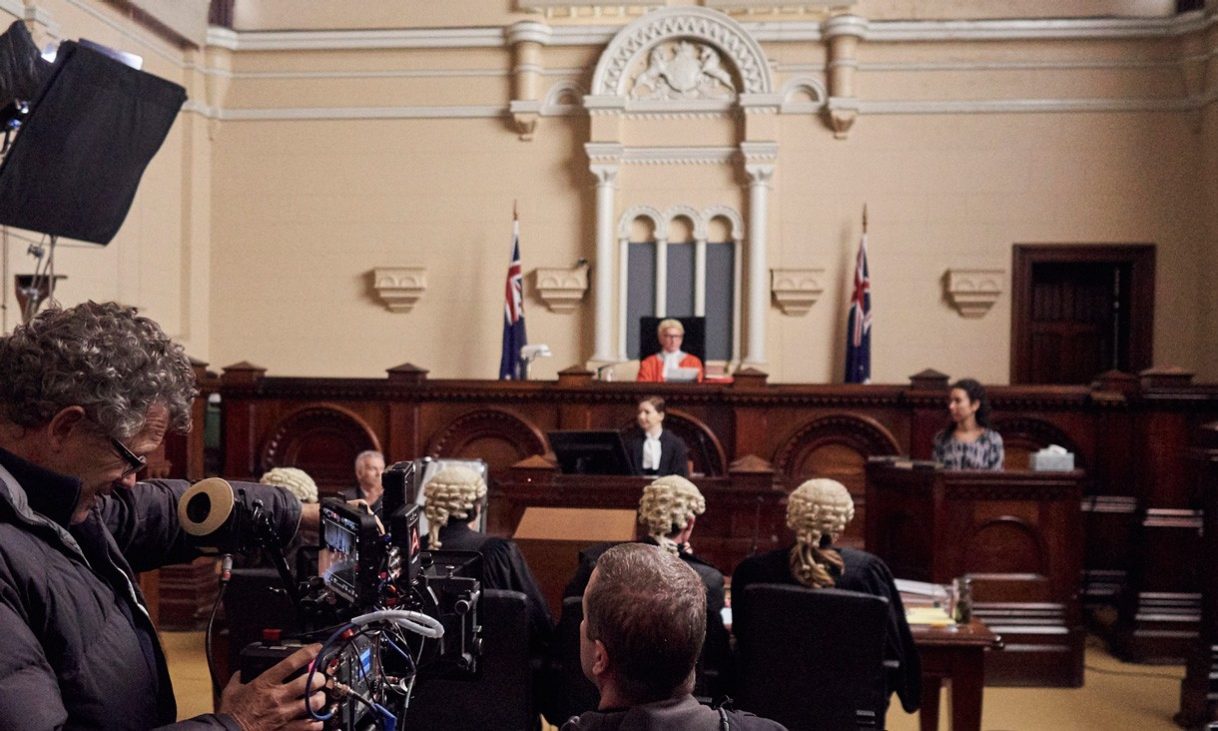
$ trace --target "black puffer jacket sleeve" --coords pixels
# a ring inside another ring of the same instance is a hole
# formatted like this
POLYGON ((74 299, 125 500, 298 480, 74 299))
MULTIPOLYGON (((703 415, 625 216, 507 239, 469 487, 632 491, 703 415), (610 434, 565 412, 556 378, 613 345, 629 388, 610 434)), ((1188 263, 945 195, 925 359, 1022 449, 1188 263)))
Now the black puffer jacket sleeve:
MULTIPOLYGON (((177 504, 182 494, 190 487, 190 483, 180 480, 152 480, 138 483, 131 490, 118 490, 103 500, 100 508, 103 520, 132 569, 139 572, 155 569, 161 566, 187 562, 198 556, 200 546, 208 545, 183 531, 177 517, 177 504)), ((284 546, 294 537, 300 522, 301 508, 299 500, 289 492, 277 487, 253 483, 231 482, 234 491, 248 504, 257 499, 262 501, 264 508, 271 517, 284 546)))

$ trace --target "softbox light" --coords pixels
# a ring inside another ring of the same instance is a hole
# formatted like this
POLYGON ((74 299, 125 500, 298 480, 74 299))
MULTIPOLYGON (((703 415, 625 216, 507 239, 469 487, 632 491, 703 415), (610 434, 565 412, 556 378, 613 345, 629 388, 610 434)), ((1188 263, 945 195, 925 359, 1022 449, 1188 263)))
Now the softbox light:
POLYGON ((72 41, 61 42, 50 77, 31 104, 31 109, 0 168, 0 224, 106 245, 113 238, 124 221, 145 168, 163 142, 187 95, 181 86, 130 67, 72 41))

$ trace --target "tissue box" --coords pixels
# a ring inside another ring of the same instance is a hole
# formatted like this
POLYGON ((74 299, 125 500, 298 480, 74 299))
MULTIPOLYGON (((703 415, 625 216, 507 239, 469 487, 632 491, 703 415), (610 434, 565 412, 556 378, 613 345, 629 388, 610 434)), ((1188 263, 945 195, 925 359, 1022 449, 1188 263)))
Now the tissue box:
POLYGON ((1060 452, 1043 449, 1030 455, 1030 469, 1034 471, 1071 471, 1075 469, 1074 454, 1070 452, 1060 452))

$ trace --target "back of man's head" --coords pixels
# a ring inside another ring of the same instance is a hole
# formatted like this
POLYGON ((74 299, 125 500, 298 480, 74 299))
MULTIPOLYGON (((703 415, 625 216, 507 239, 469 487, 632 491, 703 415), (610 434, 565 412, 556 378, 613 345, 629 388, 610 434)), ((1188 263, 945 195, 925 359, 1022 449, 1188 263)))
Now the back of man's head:
POLYGON ((677 556, 649 544, 629 543, 612 547, 598 558, 595 579, 586 592, 586 634, 590 642, 599 641, 604 645, 613 679, 621 696, 635 705, 667 699, 688 693, 692 688, 694 667, 705 637, 706 617, 705 587, 698 575, 677 556))
POLYGON ((111 436, 125 439, 142 429, 150 406, 161 403, 168 411, 170 428, 182 432, 190 428, 192 403, 196 380, 188 357, 153 320, 138 315, 134 309, 119 304, 86 302, 67 309, 51 308, 0 341, 0 420, 22 427, 36 427, 47 423, 61 410, 72 405, 84 408, 87 417, 111 436))

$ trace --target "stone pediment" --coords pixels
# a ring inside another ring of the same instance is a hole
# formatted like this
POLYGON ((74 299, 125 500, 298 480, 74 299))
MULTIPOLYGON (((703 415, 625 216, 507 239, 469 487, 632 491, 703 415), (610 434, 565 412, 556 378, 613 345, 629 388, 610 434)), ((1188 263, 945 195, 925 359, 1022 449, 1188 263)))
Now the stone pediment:
POLYGON ((769 66, 759 43, 737 22, 721 12, 698 7, 671 7, 653 11, 624 27, 607 46, 598 63, 593 79, 591 97, 619 97, 623 99, 668 101, 731 100, 742 94, 772 94, 773 82, 769 66))

